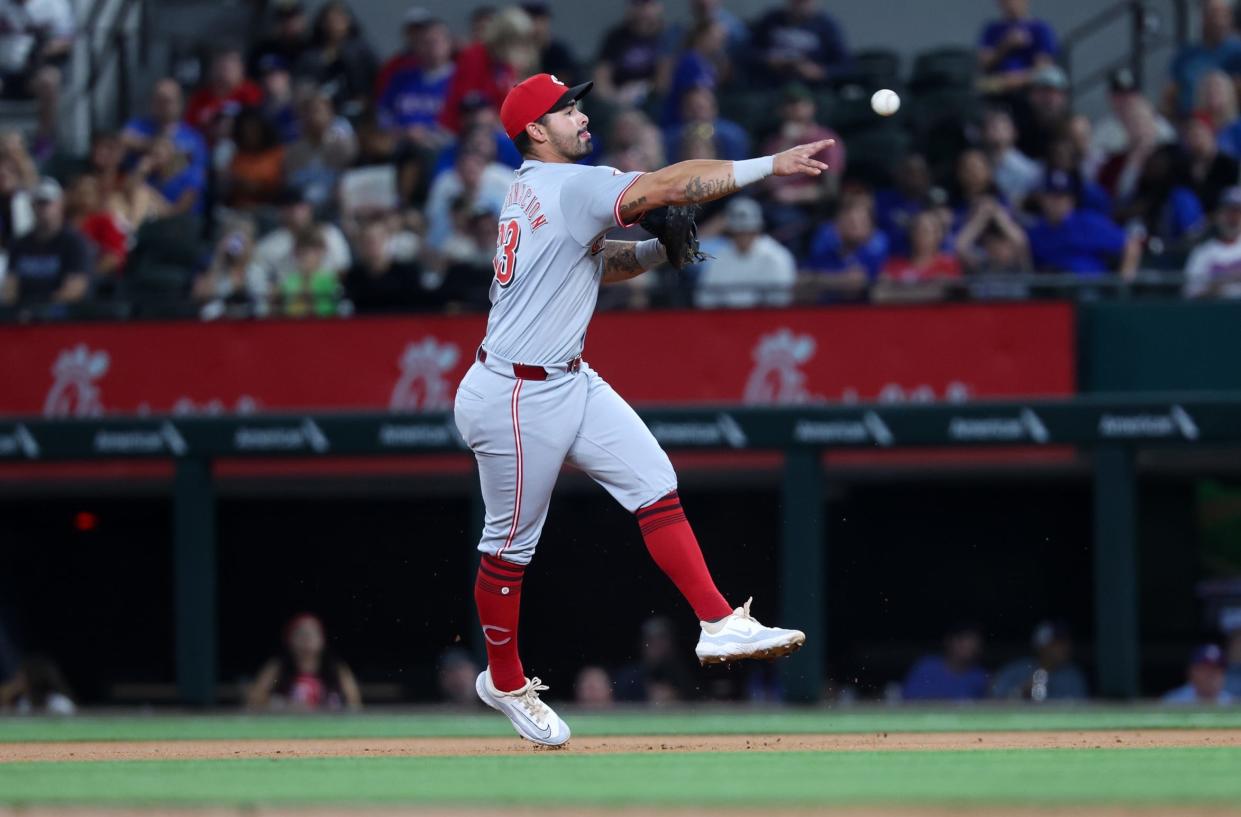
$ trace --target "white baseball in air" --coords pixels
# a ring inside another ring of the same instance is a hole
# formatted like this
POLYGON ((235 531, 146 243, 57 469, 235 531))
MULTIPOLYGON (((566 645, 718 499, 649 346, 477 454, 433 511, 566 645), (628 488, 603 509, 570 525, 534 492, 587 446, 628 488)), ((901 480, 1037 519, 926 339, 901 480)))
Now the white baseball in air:
POLYGON ((878 114, 882 116, 891 116, 899 110, 901 104, 899 95, 890 89, 881 89, 873 94, 871 100, 872 109, 878 114))

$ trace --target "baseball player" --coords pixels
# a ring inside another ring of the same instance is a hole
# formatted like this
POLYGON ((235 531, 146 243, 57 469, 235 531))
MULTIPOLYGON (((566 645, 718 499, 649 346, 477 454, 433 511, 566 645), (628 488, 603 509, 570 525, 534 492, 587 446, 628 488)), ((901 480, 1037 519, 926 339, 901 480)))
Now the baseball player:
POLYGON ((648 174, 574 164, 590 152, 589 118, 575 104, 593 87, 590 81, 570 88, 550 74, 538 74, 513 87, 502 104, 501 121, 525 159, 508 191, 500 216, 487 333, 455 396, 455 419, 460 433, 476 456, 486 511, 475 596, 489 664, 476 680, 479 698, 508 717, 520 736, 542 745, 559 746, 569 739, 570 729, 537 694, 547 689, 537 677, 527 679, 518 652, 518 622, 523 575, 538 543, 556 479, 565 460, 586 472, 636 517, 649 552, 693 608, 702 626, 696 653, 702 663, 784 656, 804 644, 803 632, 764 626, 750 615, 750 601, 734 610, 717 589, 678 498, 676 476, 666 454, 632 408, 581 357, 600 285, 624 281, 668 260, 681 266, 698 253, 692 218, 670 205, 690 205, 719 198, 771 175, 818 175, 828 166, 810 158, 831 142, 804 144, 778 155, 740 161, 688 160, 648 174), (637 223, 642 220, 660 237, 641 242, 607 241, 608 230, 637 223))

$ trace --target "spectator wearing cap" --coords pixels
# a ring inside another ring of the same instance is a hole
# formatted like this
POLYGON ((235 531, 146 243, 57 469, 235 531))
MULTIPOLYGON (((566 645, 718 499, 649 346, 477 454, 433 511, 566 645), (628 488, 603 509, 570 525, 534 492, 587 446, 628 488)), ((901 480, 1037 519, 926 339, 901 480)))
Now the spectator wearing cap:
POLYGON ((188 164, 206 174, 208 167, 208 152, 206 142, 198 131, 183 120, 184 102, 181 86, 173 79, 167 78, 158 81, 152 90, 149 116, 132 118, 125 126, 121 135, 122 144, 130 153, 132 159, 146 152, 157 138, 170 138, 177 151, 184 155, 188 164))
POLYGON ((516 7, 509 7, 495 13, 484 26, 481 39, 465 48, 458 55, 453 74, 439 119, 440 124, 454 134, 461 132, 463 125, 463 103, 474 97, 498 111, 512 86, 531 72, 537 63, 538 55, 533 39, 533 23, 524 11, 516 7))
POLYGON ((834 138, 835 142, 812 158, 826 163, 829 168, 817 177, 802 176, 770 177, 763 183, 763 192, 767 199, 766 214, 773 238, 798 248, 813 225, 813 217, 819 209, 834 200, 840 189, 840 183, 846 168, 846 152, 843 139, 835 132, 816 121, 816 103, 808 88, 800 83, 792 83, 784 89, 779 110, 780 120, 777 129, 762 146, 763 154, 773 155, 798 145, 834 138))
POLYGON ((1103 214, 1077 208, 1076 191, 1069 175, 1059 170, 1049 173, 1039 196, 1041 216, 1029 230, 1028 234, 1034 267, 1040 272, 1071 273, 1083 276, 1103 275, 1119 264, 1119 271, 1127 280, 1136 272, 1141 253, 1141 239, 1135 235, 1129 235, 1103 214))
POLYGON ((243 107, 259 105, 263 99, 262 89, 246 77, 243 59, 240 50, 229 47, 217 51, 213 57, 207 81, 191 95, 186 108, 185 118, 188 123, 204 134, 209 133, 217 118, 221 114, 233 116, 243 107))
POLYGON ((1161 114, 1154 110, 1137 85, 1136 77, 1130 69, 1122 68, 1109 75, 1108 98, 1110 112, 1092 126, 1089 153, 1100 158, 1100 163, 1108 157, 1128 152, 1136 129, 1133 124, 1138 117, 1149 117, 1153 123, 1155 144, 1165 144, 1174 142, 1177 136, 1175 127, 1161 114))
POLYGON ((1187 683, 1166 693, 1162 698, 1163 703, 1174 704, 1207 705, 1229 705, 1234 703, 1234 697, 1226 688, 1227 662, 1223 651, 1217 644, 1206 644, 1195 649, 1191 655, 1187 671, 1187 683))
POLYGON ((571 49, 561 40, 555 37, 552 28, 552 11, 549 2, 540 1, 522 3, 521 7, 529 16, 533 25, 533 38, 539 50, 537 68, 538 72, 553 74, 570 86, 580 81, 582 70, 571 49))
POLYGON ((1035 70, 1053 64, 1058 52, 1056 35, 1049 24, 1030 15, 1028 0, 997 0, 1002 19, 988 22, 981 31, 978 43, 979 68, 986 77, 985 88, 989 93, 1007 93, 1026 86, 1035 70))
POLYGON ((1017 133, 1011 114, 1003 108, 991 108, 984 114, 982 139, 983 149, 991 166, 995 184, 1005 201, 1019 207, 1026 197, 1037 189, 1042 179, 1042 171, 1038 164, 1020 151, 1016 146, 1017 133))
POLYGON ((668 84, 669 60, 674 47, 669 41, 662 2, 658 0, 628 0, 624 20, 605 34, 594 70, 595 93, 604 99, 625 107, 641 105, 649 95, 665 88, 668 84))
POLYGON ((1207 227, 1207 219, 1202 206, 1192 189, 1185 184, 1186 174, 1185 164, 1177 146, 1167 146, 1152 153, 1146 161, 1133 193, 1117 202, 1113 216, 1118 223, 1135 226, 1147 237, 1148 247, 1157 254, 1167 250, 1180 250, 1195 242, 1207 227))
POLYGON ((1066 128, 1072 115, 1070 102, 1068 78, 1063 69, 1055 65, 1045 65, 1032 72, 1023 103, 1014 109, 1018 131, 1017 145, 1023 154, 1037 160, 1044 159, 1047 146, 1055 136, 1066 128))
POLYGON ((387 129, 399 132, 405 140, 417 147, 428 149, 442 145, 447 138, 439 123, 454 71, 451 36, 447 26, 439 20, 428 20, 416 26, 407 26, 407 31, 414 31, 412 59, 387 74, 377 101, 381 123, 387 129))
POLYGON ((1235 29, 1232 4, 1229 0, 1201 0, 1201 41, 1182 46, 1172 60, 1169 72, 1169 81, 1164 90, 1163 109, 1176 117, 1187 115, 1193 111, 1195 90, 1202 75, 1211 70, 1218 70, 1237 74, 1241 61, 1241 39, 1235 29))
POLYGON ((59 312, 65 305, 82 301, 88 293, 93 272, 88 244, 80 234, 66 224, 62 189, 54 179, 48 177, 40 181, 33 192, 34 226, 30 232, 14 241, 10 249, 7 273, 0 282, 0 305, 19 307, 50 307, 59 312))
POLYGON ((680 149, 682 142, 689 133, 694 132, 708 135, 714 145, 717 158, 736 161, 749 156, 750 146, 749 134, 738 124, 719 116, 717 99, 714 91, 705 85, 687 89, 682 99, 680 123, 665 128, 665 151, 670 161, 680 161, 685 158, 680 149))
POLYGON ((796 263, 792 254, 781 244, 763 232, 763 214, 760 206, 755 200, 745 197, 733 197, 725 208, 725 237, 709 246, 711 259, 703 264, 696 285, 694 301, 698 308, 774 306, 784 306, 791 303, 796 277, 796 263))
POLYGON ((248 62, 251 73, 257 76, 262 73, 262 64, 266 59, 270 66, 272 58, 287 69, 297 64, 309 46, 308 23, 304 5, 300 0, 277 0, 273 5, 271 29, 256 43, 249 53, 248 62))
POLYGON ((819 9, 817 0, 787 0, 782 7, 771 10, 752 25, 751 50, 759 77, 769 85, 780 86, 792 81, 821 85, 848 66, 849 56, 841 28, 831 16, 819 9))
POLYGON ((1215 220, 1216 234, 1202 242, 1189 256, 1185 269, 1184 295, 1189 298, 1241 298, 1241 187, 1234 186, 1224 191, 1221 195, 1215 220))
POLYGON ((989 677, 979 664, 983 645, 981 631, 971 623, 955 626, 946 634, 942 653, 924 656, 917 661, 906 675, 901 689, 904 700, 953 700, 957 701, 978 700, 986 697, 989 677))
POLYGON ((1031 638, 1033 655, 1017 659, 1003 666, 997 673, 991 688, 992 697, 1011 700, 1080 700, 1088 697, 1088 687, 1084 674, 1072 659, 1073 644, 1071 634, 1066 624, 1058 621, 1044 621, 1036 627, 1031 638))
POLYGON ((51 154, 55 146, 61 87, 66 66, 70 58, 76 31, 73 6, 69 0, 0 0, 0 95, 7 99, 36 100, 38 125, 35 154, 45 157, 51 154))
POLYGON ((961 263, 953 252, 945 250, 945 225, 933 210, 924 210, 915 215, 910 226, 908 241, 909 251, 908 255, 890 255, 883 267, 873 294, 873 300, 887 302, 931 301, 942 299, 948 294, 948 286, 962 277, 961 263))
POLYGON ((300 57, 294 71, 297 76, 317 83, 331 98, 337 109, 345 116, 358 116, 367 108, 371 100, 377 73, 377 60, 357 20, 347 4, 338 0, 332 0, 323 5, 316 16, 312 31, 310 46, 300 57))
POLYGON ((1185 165, 1187 186, 1192 190, 1208 215, 1214 214, 1218 206, 1220 197, 1225 189, 1235 185, 1241 174, 1241 166, 1237 159, 1222 152, 1209 124, 1200 117, 1192 117, 1184 122, 1182 129, 1182 151, 1185 165))
POLYGON ((809 251, 802 264, 803 271, 799 276, 799 285, 808 300, 820 302, 865 300, 870 286, 878 277, 889 253, 887 238, 875 229, 870 198, 863 196, 851 196, 842 200, 834 221, 821 226, 811 237, 809 251))
POLYGON ((324 265, 337 275, 343 274, 351 264, 351 256, 348 242, 339 227, 329 222, 316 223, 314 209, 300 192, 292 188, 288 188, 277 198, 280 205, 280 226, 263 237, 255 246, 254 259, 263 272, 260 280, 252 286, 260 297, 267 297, 274 282, 286 276, 295 265, 294 248, 296 236, 312 226, 323 235, 326 251, 324 265))

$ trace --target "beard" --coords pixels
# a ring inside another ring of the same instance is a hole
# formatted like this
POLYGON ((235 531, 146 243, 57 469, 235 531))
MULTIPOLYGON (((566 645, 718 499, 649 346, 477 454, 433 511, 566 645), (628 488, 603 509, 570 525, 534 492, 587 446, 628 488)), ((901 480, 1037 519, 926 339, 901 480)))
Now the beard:
POLYGON ((563 137, 557 134, 553 134, 550 140, 557 151, 566 158, 572 160, 579 159, 589 154, 591 149, 591 141, 589 137, 583 141, 580 137, 582 133, 576 131, 570 135, 563 137))

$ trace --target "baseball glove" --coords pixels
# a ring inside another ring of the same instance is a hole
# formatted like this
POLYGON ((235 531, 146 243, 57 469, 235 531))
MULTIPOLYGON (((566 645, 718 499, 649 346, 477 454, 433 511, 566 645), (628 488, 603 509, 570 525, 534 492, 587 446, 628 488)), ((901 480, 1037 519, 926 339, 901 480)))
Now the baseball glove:
POLYGON ((666 206, 646 212, 638 223, 653 236, 658 239, 666 251, 668 263, 678 270, 706 260, 707 256, 699 248, 695 218, 699 210, 695 204, 686 206, 666 206))

